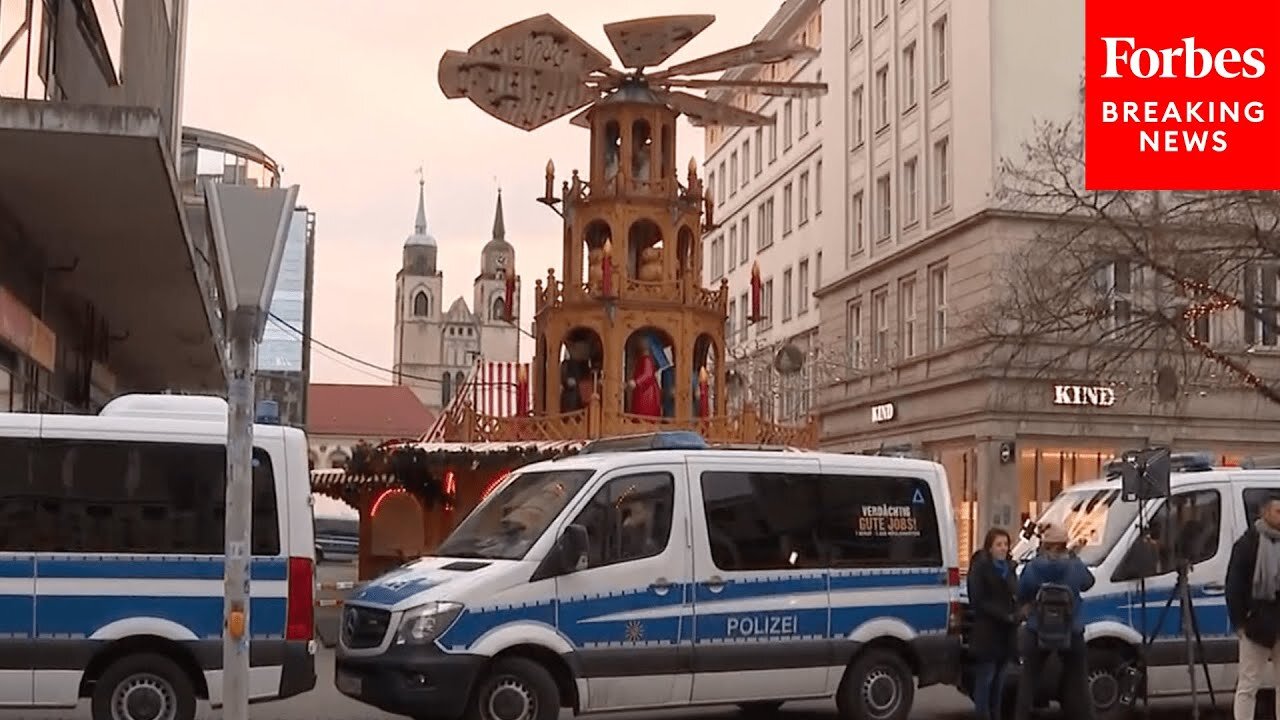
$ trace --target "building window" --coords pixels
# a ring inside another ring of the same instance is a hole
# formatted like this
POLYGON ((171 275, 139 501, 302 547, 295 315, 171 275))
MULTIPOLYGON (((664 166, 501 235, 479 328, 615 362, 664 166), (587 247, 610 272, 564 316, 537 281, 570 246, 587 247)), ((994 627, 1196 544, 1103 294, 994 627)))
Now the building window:
POLYGON ((910 227, 916 224, 919 218, 918 211, 918 160, 913 157, 904 162, 901 183, 903 224, 904 228, 910 227))
MULTIPOLYGON (((814 99, 815 106, 814 109, 814 126, 820 126, 822 122, 822 106, 825 95, 821 95, 814 99)), ((823 78, 823 72, 817 71, 816 82, 821 83, 823 78)))
POLYGON ((950 161, 949 138, 945 137, 935 142, 933 146, 933 161, 934 181, 933 186, 934 210, 938 211, 948 208, 951 202, 950 161))
POLYGON ((855 148, 863 144, 865 140, 865 92, 862 85, 853 90, 851 97, 851 106, 850 110, 852 147, 855 148))
POLYGON ((729 190, 730 194, 736 194, 739 187, 739 156, 737 151, 732 151, 730 159, 730 169, 729 190))
POLYGON ((888 15, 888 0, 874 0, 875 4, 875 24, 878 25, 886 20, 888 15))
POLYGON ((728 303, 728 309, 726 319, 725 333, 728 340, 732 342, 735 336, 735 323, 737 319, 737 303, 736 299, 730 299, 728 303))
POLYGON ((875 78, 876 105, 875 110, 875 119, 876 132, 880 132, 887 128, 889 123, 889 110, 890 106, 889 97, 888 67, 886 64, 876 71, 875 78))
POLYGON ((863 324, 862 306, 860 302, 849 303, 847 308, 846 331, 846 342, 847 362, 849 369, 859 369, 863 367, 863 350, 862 346, 864 329, 863 324))
POLYGON ((849 0, 849 17, 851 45, 855 45, 860 42, 863 36, 863 0, 849 0))
POLYGON ((916 43, 913 41, 904 48, 902 52, 901 74, 902 78, 902 105, 904 114, 913 108, 917 103, 916 78, 916 43))
POLYGON ((798 182, 798 194, 797 198, 798 206, 798 224, 802 226, 806 224, 809 220, 809 196, 810 174, 807 170, 800 174, 798 182))
POLYGON ((871 345, 871 354, 874 361, 881 362, 887 359, 889 325, 888 312, 888 289, 882 287, 871 294, 871 307, 873 330, 871 345))
POLYGON ((792 231, 793 215, 793 184, 789 182, 784 185, 783 194, 783 206, 782 233, 785 237, 792 231))
POLYGON ((890 238, 892 230, 892 207, 891 176, 887 173, 876 180, 876 200, 878 211, 877 224, 877 237, 881 242, 890 238))
POLYGON ((414 297, 413 306, 413 315, 416 317, 426 317, 430 315, 431 308, 429 296, 423 291, 419 291, 414 297))
POLYGON ((792 318, 793 306, 792 294, 793 290, 793 271, 789 268, 784 271, 782 289, 783 294, 782 301, 782 319, 784 323, 792 318))
POLYGON ((748 261, 750 253, 749 251, 750 233, 750 217, 745 213, 741 221, 741 225, 739 257, 739 263, 744 264, 748 261))
POLYGON ((852 195, 851 208, 850 255, 858 254, 864 249, 865 235, 865 204, 863 191, 857 191, 852 195))
POLYGON ((768 198, 757 208, 757 252, 761 251, 771 246, 774 240, 774 198, 768 198))
POLYGON ((764 128, 760 127, 756 127, 755 133, 754 174, 758 176, 763 171, 764 128))
POLYGON ((944 15, 934 22, 932 26, 933 53, 932 58, 933 86, 937 90, 949 81, 949 45, 948 18, 944 15))
POLYGON ((717 205, 723 205, 726 199, 726 184, 727 176, 725 162, 722 160, 719 164, 717 176, 716 197, 715 198, 717 205))
POLYGON ((741 187, 747 187, 750 175, 749 168, 749 164, 751 161, 751 156, 750 151, 751 149, 750 138, 743 140, 741 156, 742 160, 741 187))
POLYGON ((823 166, 823 161, 819 158, 816 163, 816 169, 814 175, 814 216, 821 215, 822 209, 822 188, 823 166))
POLYGON ((928 284, 930 313, 930 350, 937 350, 945 346, 947 339, 948 287, 948 266, 944 263, 930 267, 928 284))
POLYGON ((1244 340, 1247 345, 1260 345, 1266 347, 1277 347, 1277 299, 1280 294, 1277 287, 1280 282, 1280 268, 1269 264, 1250 264, 1245 267, 1243 280, 1244 322, 1244 340))
POLYGON ((748 296, 746 292, 741 292, 739 299, 739 311, 740 315, 739 330, 740 339, 744 341, 746 340, 750 323, 749 320, 749 309, 748 296))
POLYGON ((807 136, 809 132, 809 110, 810 100, 807 98, 800 98, 798 102, 798 112, 799 136, 802 138, 807 136))
POLYGON ((718 236, 712 240, 710 247, 711 260, 709 264, 712 274, 712 279, 718 279, 722 277, 725 271, 724 264, 724 250, 723 246, 724 240, 723 236, 718 236))
POLYGON ((708 173, 706 188, 714 194, 716 191, 716 184, 717 176, 714 170, 708 173))
POLYGON ((1107 263, 1097 268, 1094 275, 1094 290, 1097 295, 1101 305, 1105 307, 1104 328, 1111 330, 1119 329, 1129 324, 1131 317, 1131 301, 1133 273, 1130 263, 1126 258, 1107 263))
POLYGON ((764 328, 768 328, 772 326, 772 318, 774 313, 773 292, 773 279, 768 279, 763 284, 761 296, 761 303, 762 307, 761 312, 765 315, 761 323, 764 328))
POLYGON ((914 357, 917 351, 916 337, 917 323, 916 300, 915 294, 916 288, 916 282, 914 278, 908 278, 900 281, 898 303, 899 308, 900 340, 901 356, 905 358, 914 357))
POLYGON ((814 282, 820 289, 822 278, 822 269, 823 253, 820 249, 816 254, 814 268, 814 282))
POLYGON ((738 266, 737 256, 738 248, 738 228, 736 224, 732 224, 729 230, 727 251, 728 255, 727 265, 728 269, 732 269, 738 266))
POLYGON ((787 99, 784 104, 783 143, 784 151, 790 149, 793 144, 793 100, 787 99))
POLYGON ((777 134, 777 113, 771 114, 771 121, 768 126, 769 142, 769 163, 771 164, 777 160, 778 151, 777 134))
POLYGON ((798 310, 798 315, 803 315, 807 313, 809 308, 810 289, 809 261, 807 258, 800 261, 798 268, 798 292, 797 296, 798 310))

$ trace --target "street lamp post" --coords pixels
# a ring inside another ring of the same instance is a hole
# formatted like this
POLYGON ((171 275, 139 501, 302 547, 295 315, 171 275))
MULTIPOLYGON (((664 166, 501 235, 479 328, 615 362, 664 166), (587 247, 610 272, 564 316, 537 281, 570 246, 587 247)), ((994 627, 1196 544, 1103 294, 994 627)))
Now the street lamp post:
POLYGON ((227 720, 248 720, 252 491, 252 461, 254 409, 254 359, 262 336, 299 187, 258 188, 205 181, 204 191, 219 276, 228 353, 227 481, 226 485, 223 654, 223 717, 227 720))

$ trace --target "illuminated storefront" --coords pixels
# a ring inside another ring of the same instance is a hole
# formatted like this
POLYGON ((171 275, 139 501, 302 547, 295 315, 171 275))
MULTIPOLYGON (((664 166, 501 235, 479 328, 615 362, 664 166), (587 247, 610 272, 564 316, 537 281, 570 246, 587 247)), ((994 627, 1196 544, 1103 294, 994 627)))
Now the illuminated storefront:
POLYGON ((1176 451, 1211 453, 1221 465, 1238 465, 1245 457, 1280 453, 1280 408, 1243 389, 1207 396, 1193 394, 1172 411, 1162 411, 1146 398, 1140 400, 1106 384, 1061 384, 1029 381, 1018 387, 988 381, 965 386, 945 387, 928 393, 887 397, 879 394, 824 414, 822 447, 828 451, 866 453, 905 452, 939 462, 947 472, 962 567, 966 565, 990 526, 1015 532, 1027 518, 1037 517, 1056 495, 1074 484, 1102 478, 1106 464, 1123 451, 1150 445, 1169 445, 1176 451))

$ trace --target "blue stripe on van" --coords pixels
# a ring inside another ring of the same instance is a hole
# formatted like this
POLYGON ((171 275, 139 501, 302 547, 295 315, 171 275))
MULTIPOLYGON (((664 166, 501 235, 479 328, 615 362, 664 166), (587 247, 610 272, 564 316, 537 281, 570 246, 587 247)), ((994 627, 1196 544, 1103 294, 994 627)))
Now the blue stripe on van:
MULTIPOLYGON (((75 559, 49 558, 39 558, 37 562, 37 576, 43 578, 127 579, 166 579, 221 580, 224 575, 224 559, 218 556, 196 559, 175 559, 158 556, 149 558, 134 557, 125 559, 84 557, 75 559)), ((288 572, 287 561, 281 558, 254 558, 251 562, 251 580, 286 580, 288 572)), ((14 575, 6 577, 21 577, 14 575)))
POLYGON ((9 637, 30 637, 34 606, 33 597, 29 595, 0 595, 0 636, 9 637))
POLYGON ((11 557, 0 558, 0 578, 30 578, 34 576, 34 559, 30 556, 19 558, 11 557))
MULTIPOLYGON (((115 621, 131 618, 156 618, 173 622, 190 630, 199 638, 220 637, 222 632, 224 599, 219 597, 78 596, 40 596, 36 610, 36 635, 41 637, 58 636, 88 637, 101 628, 115 621)), ((286 627, 286 598, 252 598, 250 608, 250 631, 252 636, 282 636, 286 627)))

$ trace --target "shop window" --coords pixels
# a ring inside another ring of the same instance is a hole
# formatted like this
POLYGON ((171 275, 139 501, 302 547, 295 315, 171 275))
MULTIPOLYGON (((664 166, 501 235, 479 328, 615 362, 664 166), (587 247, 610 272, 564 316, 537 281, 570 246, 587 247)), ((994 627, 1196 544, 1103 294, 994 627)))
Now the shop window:
POLYGON ((1221 522, 1221 508, 1220 495, 1215 489, 1175 494, 1153 514, 1142 538, 1135 542, 1118 568, 1113 579, 1118 581, 1157 576, 1175 571, 1181 562, 1194 565, 1208 561, 1218 554, 1221 522))
POLYGON ((602 487, 573 522, 586 528, 588 536, 588 567, 593 568, 657 556, 667 548, 671 532, 674 497, 674 478, 668 473, 645 473, 614 478, 602 487))

